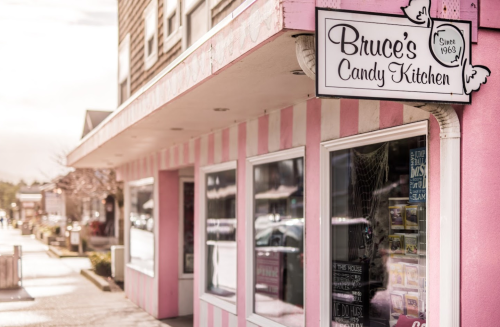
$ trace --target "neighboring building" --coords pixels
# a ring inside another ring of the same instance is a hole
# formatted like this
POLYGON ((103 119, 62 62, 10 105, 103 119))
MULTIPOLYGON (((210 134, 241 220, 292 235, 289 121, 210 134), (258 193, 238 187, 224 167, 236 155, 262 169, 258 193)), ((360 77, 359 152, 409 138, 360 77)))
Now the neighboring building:
POLYGON ((28 221, 39 218, 41 213, 42 203, 42 193, 40 187, 36 186, 29 187, 21 187, 16 196, 18 204, 19 215, 18 218, 23 221, 28 221))
POLYGON ((113 112, 109 111, 87 110, 86 110, 84 123, 84 127, 81 138, 83 138, 91 131, 96 127, 113 112))
MULTIPOLYGON (((124 187, 126 263, 125 288, 126 296, 157 319, 194 314, 194 326, 258 326, 262 327, 391 326, 432 326, 449 327, 494 325, 500 318, 496 305, 500 292, 496 274, 500 265, 492 251, 497 241, 498 182, 500 178, 496 158, 500 157, 500 115, 497 110, 500 68, 496 53, 500 43, 500 25, 496 16, 500 9, 497 0, 472 1, 436 0, 426 11, 433 17, 449 18, 451 27, 456 19, 472 20, 472 62, 490 67, 491 75, 469 105, 437 105, 366 99, 366 89, 343 99, 317 98, 314 77, 316 73, 314 39, 316 6, 354 11, 349 24, 355 24, 360 11, 400 15, 409 1, 293 1, 289 0, 205 1, 122 1, 118 1, 119 29, 119 108, 92 132, 68 155, 68 164, 75 167, 116 168, 124 187)), ((410 51, 413 30, 390 39, 375 26, 362 38, 388 39, 397 57, 400 51, 393 41, 401 37, 410 51)), ((404 28, 434 28, 419 18, 421 26, 391 24, 394 31, 404 28)), ((427 38, 418 45, 432 59, 427 38)), ((350 37, 361 41, 361 35, 340 33, 331 38, 350 37)), ((408 58, 416 68, 424 62, 410 54, 408 58)), ((469 32, 455 28, 456 40, 469 32)), ((378 19, 395 20, 394 16, 377 15, 378 19)), ((420 85, 413 85, 411 92, 420 92, 420 85)), ((360 66, 371 59, 363 57, 360 66)), ((347 48, 356 40, 342 44, 347 48)))
POLYGON ((42 209, 44 214, 59 217, 62 221, 66 221, 66 201, 64 192, 60 189, 53 183, 47 183, 40 187, 42 195, 42 209))

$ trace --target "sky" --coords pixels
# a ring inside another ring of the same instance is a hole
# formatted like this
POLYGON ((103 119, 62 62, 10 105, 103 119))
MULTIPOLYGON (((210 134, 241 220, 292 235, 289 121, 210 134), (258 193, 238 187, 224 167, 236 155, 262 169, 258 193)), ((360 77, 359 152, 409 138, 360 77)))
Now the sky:
POLYGON ((82 133, 86 109, 115 110, 117 105, 117 55, 118 51, 117 0, 0 0, 0 180, 16 182, 22 179, 29 183, 35 181, 47 181, 64 172, 57 158, 62 157, 77 145, 82 133))

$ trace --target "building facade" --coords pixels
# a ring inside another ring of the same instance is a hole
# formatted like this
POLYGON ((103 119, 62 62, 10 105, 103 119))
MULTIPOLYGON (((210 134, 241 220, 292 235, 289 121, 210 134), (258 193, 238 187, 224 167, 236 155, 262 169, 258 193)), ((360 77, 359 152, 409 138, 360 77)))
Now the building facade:
POLYGON ((500 44, 497 1, 434 0, 429 9, 431 17, 471 21, 472 61, 489 67, 488 83, 472 96, 472 104, 454 105, 348 98, 316 98, 316 86, 301 62, 304 46, 299 37, 316 33, 315 7, 384 14, 400 14, 409 1, 277 1, 273 0, 164 2, 154 1, 119 1, 119 108, 82 139, 81 143, 68 155, 68 164, 77 167, 115 167, 125 184, 125 230, 126 258, 125 293, 132 301, 158 319, 194 314, 194 326, 258 326, 262 327, 335 326, 490 326, 500 318, 495 306, 500 290, 495 278, 500 266, 493 253, 496 237, 496 191, 500 176, 493 167, 500 152, 494 144, 500 125, 496 108, 499 65, 495 55, 500 44))

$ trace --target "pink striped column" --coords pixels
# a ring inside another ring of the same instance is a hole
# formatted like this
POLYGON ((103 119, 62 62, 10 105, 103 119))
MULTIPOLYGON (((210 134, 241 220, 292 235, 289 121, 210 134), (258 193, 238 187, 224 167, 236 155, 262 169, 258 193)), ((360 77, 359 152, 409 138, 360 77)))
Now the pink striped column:
POLYGON ((178 257, 179 235, 179 180, 178 171, 160 171, 158 175, 159 191, 159 224, 158 228, 159 242, 159 247, 155 250, 159 251, 158 260, 159 269, 158 270, 158 318, 163 318, 174 317, 178 315, 178 257))

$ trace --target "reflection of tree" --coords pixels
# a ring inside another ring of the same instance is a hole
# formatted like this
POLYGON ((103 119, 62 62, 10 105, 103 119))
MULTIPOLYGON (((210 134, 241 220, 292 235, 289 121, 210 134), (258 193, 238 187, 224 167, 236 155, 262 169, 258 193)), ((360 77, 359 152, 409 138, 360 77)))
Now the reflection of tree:
POLYGON ((65 194, 68 200, 74 207, 72 212, 68 212, 68 218, 75 220, 79 219, 78 215, 82 212, 82 199, 87 198, 95 198, 103 200, 110 195, 114 196, 117 200, 120 207, 123 207, 123 183, 116 180, 116 172, 112 169, 100 169, 78 168, 63 176, 55 179, 54 182, 57 188, 61 189, 65 194))

